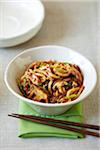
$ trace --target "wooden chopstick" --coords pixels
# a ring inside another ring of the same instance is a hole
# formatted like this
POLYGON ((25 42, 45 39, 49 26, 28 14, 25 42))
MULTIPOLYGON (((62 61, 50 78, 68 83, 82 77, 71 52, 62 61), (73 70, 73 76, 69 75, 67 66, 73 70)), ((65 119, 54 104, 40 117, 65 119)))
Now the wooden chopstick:
MULTIPOLYGON (((27 116, 32 119, 37 119, 45 121, 51 121, 49 122, 59 123, 67 125, 75 126, 87 128, 96 130, 100 130, 100 126, 99 125, 95 125, 82 123, 69 121, 60 120, 56 119, 48 118, 44 118, 39 116, 27 115, 19 114, 20 116, 27 116)), ((14 115, 18 115, 18 114, 12 113, 14 115)))
POLYGON ((80 133, 84 135, 91 135, 96 137, 100 137, 100 134, 99 133, 86 130, 80 129, 75 128, 63 125, 57 123, 51 122, 48 121, 48 122, 41 119, 41 120, 35 118, 35 119, 29 117, 29 116, 26 115, 22 116, 24 115, 14 114, 9 115, 11 114, 7 115, 9 116, 21 119, 26 120, 33 122, 40 123, 51 126, 63 129, 76 132, 80 133))

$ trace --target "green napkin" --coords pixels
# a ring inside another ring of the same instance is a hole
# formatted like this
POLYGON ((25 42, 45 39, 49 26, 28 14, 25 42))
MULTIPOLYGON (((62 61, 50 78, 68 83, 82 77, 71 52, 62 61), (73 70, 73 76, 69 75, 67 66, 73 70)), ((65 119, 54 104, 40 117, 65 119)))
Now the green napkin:
MULTIPOLYGON (((83 135, 79 133, 74 132, 63 129, 58 128, 49 126, 48 125, 38 124, 40 123, 35 123, 24 120, 21 120, 20 118, 19 123, 19 129, 18 136, 23 138, 40 137, 59 137, 76 138, 83 138, 83 135)), ((46 117, 51 117, 56 119, 67 120, 72 121, 81 122, 83 118, 82 113, 82 104, 80 103, 76 105, 73 106, 73 107, 63 114, 55 116, 44 116, 39 114, 35 111, 28 105, 24 102, 22 100, 19 105, 19 113, 22 114, 26 114, 39 116, 46 117)))

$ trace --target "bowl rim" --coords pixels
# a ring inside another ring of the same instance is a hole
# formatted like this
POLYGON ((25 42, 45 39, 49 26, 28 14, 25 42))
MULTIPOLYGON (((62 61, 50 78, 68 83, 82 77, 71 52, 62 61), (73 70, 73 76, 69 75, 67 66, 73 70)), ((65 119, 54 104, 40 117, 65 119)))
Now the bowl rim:
POLYGON ((37 1, 41 6, 42 12, 44 13, 41 13, 41 17, 40 20, 39 20, 34 24, 32 24, 34 25, 25 31, 21 33, 14 35, 15 36, 6 37, 2 38, 4 37, 0 37, 0 42, 2 42, 8 40, 13 40, 14 38, 18 38, 25 35, 30 32, 34 29, 40 24, 42 23, 45 17, 45 9, 43 3, 42 4, 41 0, 37 0, 37 1))
POLYGON ((84 56, 78 52, 77 52, 70 48, 65 47, 67 46, 57 45, 43 45, 45 46, 41 45, 43 46, 39 46, 25 50, 14 57, 8 64, 5 71, 4 76, 4 80, 7 87, 11 93, 20 99, 28 103, 41 106, 50 107, 58 107, 72 105, 80 102, 90 95, 90 94, 94 89, 96 85, 97 79, 97 74, 95 69, 92 63, 84 56), (33 101, 30 99, 26 98, 23 96, 15 92, 10 86, 7 79, 7 74, 10 66, 13 62, 14 61, 20 56, 25 53, 29 52, 30 51, 35 51, 42 48, 49 48, 47 47, 51 48, 49 47, 54 48, 66 48, 75 53, 81 56, 82 57, 87 61, 89 62, 87 63, 90 63, 94 72, 94 76, 95 78, 94 83, 90 91, 84 96, 82 96, 84 97, 80 99, 79 97, 73 101, 64 103, 55 103, 53 104, 49 103, 45 103, 33 101))

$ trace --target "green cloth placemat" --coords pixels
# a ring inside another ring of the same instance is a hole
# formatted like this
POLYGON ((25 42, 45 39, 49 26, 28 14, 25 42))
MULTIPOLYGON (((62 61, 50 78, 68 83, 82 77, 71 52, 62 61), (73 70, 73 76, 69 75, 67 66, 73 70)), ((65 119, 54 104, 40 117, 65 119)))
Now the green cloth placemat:
MULTIPOLYGON (((83 135, 79 133, 74 132, 63 129, 58 128, 49 126, 48 125, 38 124, 40 123, 35 123, 24 120, 21 120, 20 118, 19 123, 19 129, 18 136, 22 138, 26 138, 39 137, 59 137, 76 138, 83 138, 83 135)), ((63 114, 55 116, 50 116, 49 117, 65 120, 80 122, 82 122, 83 118, 82 113, 82 104, 80 103, 76 105, 75 105, 66 112, 63 114)), ((37 112, 33 110, 30 106, 25 103, 26 102, 21 101, 19 104, 19 113, 22 114, 36 115, 40 116, 37 112)), ((44 116, 47 117, 48 117, 48 116, 44 116)), ((43 118, 43 115, 42 116, 43 118)))

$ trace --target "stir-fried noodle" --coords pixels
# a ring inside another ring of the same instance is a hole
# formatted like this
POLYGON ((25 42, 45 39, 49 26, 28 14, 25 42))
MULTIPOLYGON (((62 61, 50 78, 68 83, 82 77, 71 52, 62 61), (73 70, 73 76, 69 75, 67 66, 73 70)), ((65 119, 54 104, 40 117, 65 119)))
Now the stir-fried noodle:
POLYGON ((80 69, 77 65, 63 62, 51 61, 51 60, 49 61, 35 61, 31 64, 29 66, 22 77, 19 79, 18 84, 19 87, 23 95, 24 96, 32 100, 45 103, 63 103, 75 100, 82 92, 84 88, 83 83, 83 77, 82 73, 80 69))

